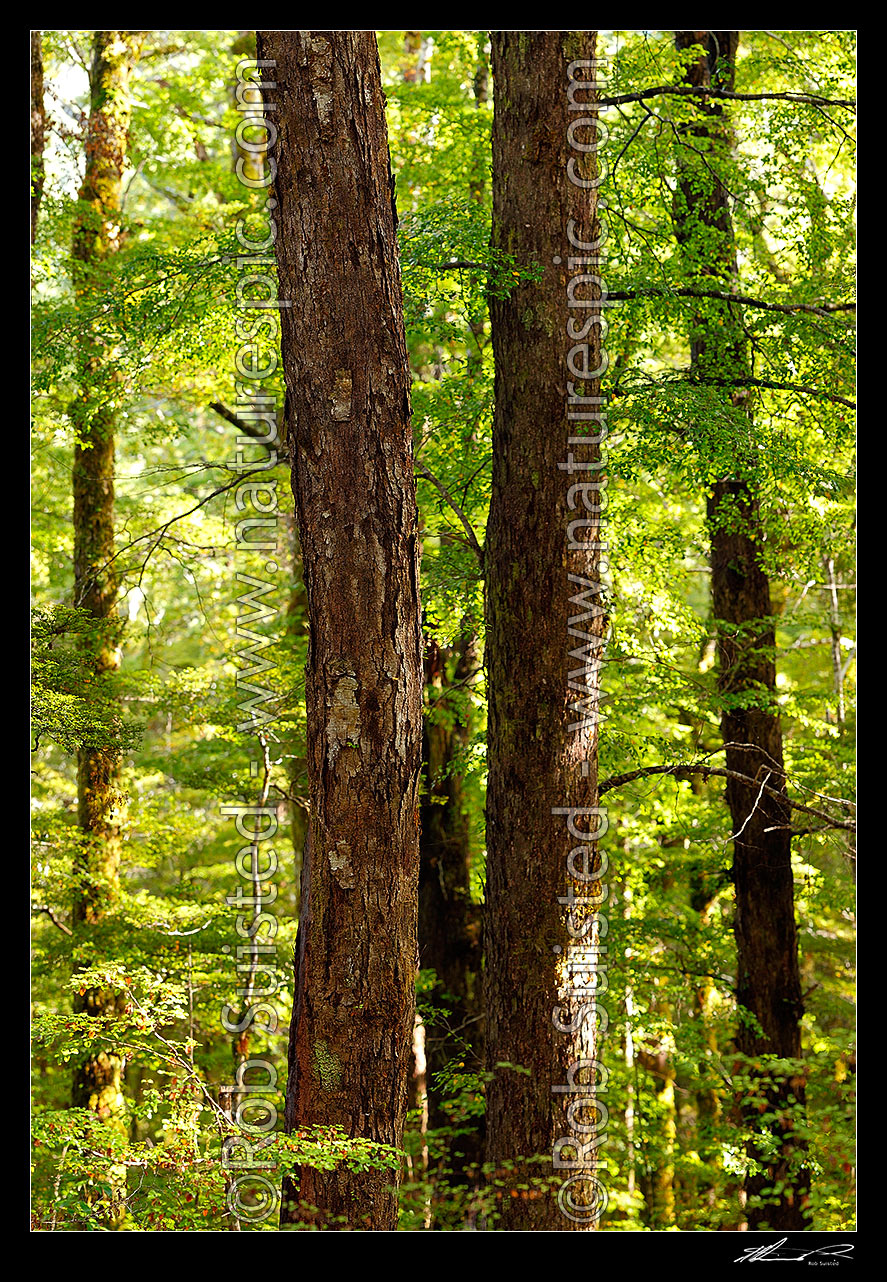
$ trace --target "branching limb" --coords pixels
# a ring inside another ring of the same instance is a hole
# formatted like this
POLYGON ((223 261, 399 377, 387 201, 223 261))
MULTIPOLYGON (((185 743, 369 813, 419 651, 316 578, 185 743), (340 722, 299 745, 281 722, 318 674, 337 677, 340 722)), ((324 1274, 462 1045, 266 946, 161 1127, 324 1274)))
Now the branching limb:
POLYGON ((61 921, 56 915, 53 909, 46 905, 31 905, 31 912, 35 914, 45 913, 57 928, 67 935, 71 936, 72 932, 70 928, 61 921))
POLYGON ((797 312, 808 313, 822 317, 832 314, 856 310, 856 302, 822 303, 796 303, 792 304, 774 303, 727 291, 694 289, 689 287, 673 288, 652 286, 630 290, 610 292, 607 296, 607 301, 630 301, 645 298, 663 297, 701 298, 729 302, 766 311, 788 314, 797 312))
POLYGON ((432 473, 416 462, 414 468, 415 473, 431 483, 439 492, 459 520, 465 531, 468 543, 477 558, 480 568, 484 570, 484 551, 469 520, 460 506, 453 498, 445 486, 432 473))
POLYGON ((849 99, 830 99, 819 95, 790 92, 748 93, 714 89, 708 86, 674 85, 664 85, 637 92, 599 98, 595 104, 598 108, 616 106, 634 102, 643 102, 652 98, 662 96, 697 97, 719 100, 744 101, 782 101, 817 107, 841 107, 855 111, 856 101, 849 99))
POLYGON ((705 780, 711 777, 734 779, 753 787, 759 787, 762 793, 766 793, 787 804, 794 810, 811 815, 823 821, 826 827, 855 831, 855 822, 834 818, 826 812, 793 800, 783 792, 742 773, 724 768, 709 766, 702 762, 644 767, 621 775, 610 777, 600 782, 598 790, 600 795, 631 782, 656 775, 668 775, 678 779, 687 779, 699 775, 705 780))

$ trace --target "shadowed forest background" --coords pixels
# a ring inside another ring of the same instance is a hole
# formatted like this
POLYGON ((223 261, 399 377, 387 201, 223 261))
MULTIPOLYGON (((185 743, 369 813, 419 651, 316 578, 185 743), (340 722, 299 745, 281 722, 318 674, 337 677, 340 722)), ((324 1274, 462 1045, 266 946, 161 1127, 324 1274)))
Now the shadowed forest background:
POLYGON ((280 138, 237 132, 245 101, 237 66, 258 56, 256 31, 31 32, 33 1231, 291 1231, 396 1228, 405 1232, 569 1228, 555 1217, 549 1115, 562 866, 569 845, 539 797, 571 797, 557 736, 587 716, 593 804, 606 805, 606 1021, 598 1019, 592 1051, 606 1072, 606 1140, 597 1151, 597 1176, 608 1192, 597 1230, 848 1229, 855 1227, 855 32, 260 32, 258 54, 281 68, 265 92, 280 138), (605 400, 609 432, 595 528, 608 545, 580 573, 601 575, 592 610, 593 661, 566 635, 570 601, 563 555, 566 216, 584 210, 604 246, 592 295, 606 309, 591 348, 609 365, 575 394, 605 400), (593 110, 607 127, 593 195, 565 182, 566 67, 572 58, 601 58, 593 110), (413 693, 393 700, 389 737, 340 649, 415 658, 413 693), (373 387, 376 434, 350 437, 352 380, 323 348, 326 313, 343 317, 373 387), (234 358, 259 333, 268 402, 282 409, 274 449, 242 406, 246 373, 234 358), (386 901, 363 897, 348 855, 364 829, 384 846, 386 901), (292 311, 271 306, 244 319, 244 234, 292 311), (334 369, 333 393, 323 391, 341 453, 310 453, 313 390, 303 370, 334 369), (275 862, 269 874, 223 806, 273 814, 275 862), (354 530, 323 573, 324 538, 365 502, 374 538, 354 530), (349 1008, 347 1039, 318 995, 313 934, 324 922, 329 1011, 349 1008), (244 1147, 251 1060, 274 1066, 244 1147), (351 236, 354 278, 379 281, 378 311, 335 264, 351 236), (306 1052, 293 1038, 294 950, 306 1052), (235 1181, 250 1169, 265 1178, 231 1202, 235 1181), (351 1071, 366 1126, 348 1119, 351 1071), (332 851, 317 853, 321 798, 332 851), (275 185, 248 189, 274 157, 275 185), (270 206, 284 234, 266 243, 270 206), (236 470, 238 448, 264 470, 236 470))

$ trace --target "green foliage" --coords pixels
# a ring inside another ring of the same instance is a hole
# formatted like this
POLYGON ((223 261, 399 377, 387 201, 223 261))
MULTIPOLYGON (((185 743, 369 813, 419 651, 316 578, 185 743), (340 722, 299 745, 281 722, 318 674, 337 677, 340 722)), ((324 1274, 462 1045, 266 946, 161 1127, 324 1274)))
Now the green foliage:
MULTIPOLYGON (((41 1231, 214 1231, 233 1228, 221 1145, 236 1132, 217 1103, 239 1054, 218 1013, 242 1006, 233 960, 237 838, 221 804, 256 805, 261 785, 249 761, 267 761, 269 795, 280 810, 277 927, 279 1030, 254 1029, 248 1053, 267 1057, 285 1080, 285 1031, 306 801, 304 683, 308 620, 286 466, 272 472, 282 504, 273 617, 262 624, 274 721, 264 736, 242 732, 235 638, 239 570, 264 575, 265 556, 234 551, 235 428, 208 406, 235 400, 237 219, 258 220, 264 196, 246 197, 232 170, 234 70, 253 33, 150 31, 137 73, 119 252, 102 262, 79 299, 71 286, 70 250, 81 172, 91 32, 44 32, 50 122, 46 182, 33 261, 33 725, 34 1229, 41 1231), (117 412, 116 501, 118 616, 104 635, 72 601, 71 465, 76 441, 77 341, 92 333, 115 353, 112 372, 85 388, 117 412), (77 824, 76 753, 96 746, 114 750, 127 797, 120 894, 95 930, 80 931, 71 914, 85 839, 77 824), (69 1106, 72 1068, 113 1047, 125 1054, 123 1114, 109 1120, 69 1106), (99 1017, 74 1013, 75 998, 94 983, 114 994, 114 1011, 99 1017), (95 678, 88 656, 109 639, 122 649, 121 671, 95 678)), ((849 112, 774 99, 721 104, 733 147, 703 148, 690 183, 718 175, 731 194, 741 297, 766 306, 687 296, 687 289, 720 289, 703 235, 691 263, 674 235, 679 166, 698 107, 687 98, 663 97, 607 108, 606 193, 608 322, 610 606, 600 778, 690 763, 722 764, 708 563, 707 495, 715 478, 746 478, 760 498, 765 562, 773 588, 779 704, 792 797, 845 817, 854 782, 853 311, 854 261, 854 176, 849 112), (739 327, 751 353, 753 428, 726 388, 689 377, 692 324, 739 327)), ((722 778, 642 776, 605 794, 610 815, 610 1024, 603 1050, 610 1073, 608 1142, 601 1153, 610 1231, 736 1228, 750 1145, 772 1135, 767 1082, 804 1071, 808 1106, 793 1121, 808 1142, 813 1228, 844 1229, 853 1225, 853 849, 850 832, 797 812, 793 854, 805 1004, 803 1065, 737 1058, 730 825, 722 778), (754 1136, 735 1110, 738 1098, 758 1106, 754 1136)), ((440 647, 483 632, 483 573, 469 530, 482 548, 491 486, 493 367, 487 311, 489 297, 538 278, 539 268, 490 250, 492 89, 485 32, 423 31, 422 77, 400 31, 379 34, 399 216, 421 522, 423 628, 440 647)), ((274 1133, 262 1159, 274 1184, 300 1166, 403 1169, 402 1230, 494 1228, 502 1195, 545 1196, 552 1176, 541 1164, 522 1171, 466 1168, 459 1155, 483 1121, 484 1076, 470 1035, 432 1077, 449 1124, 429 1132, 415 1107, 402 1155, 331 1130, 274 1133)), ((852 32, 743 32, 737 91, 853 96, 852 32)), ((476 899, 483 891, 486 697, 483 670, 427 715, 471 724, 448 768, 464 779, 476 899)), ((682 68, 670 32, 602 32, 607 96, 676 83, 682 68)), ((424 972, 417 1000, 430 1039, 441 1034, 451 1013, 424 972)), ((726 504, 715 518, 728 527, 737 514, 726 504)), ((281 1086, 268 1093, 282 1115, 281 1086)))

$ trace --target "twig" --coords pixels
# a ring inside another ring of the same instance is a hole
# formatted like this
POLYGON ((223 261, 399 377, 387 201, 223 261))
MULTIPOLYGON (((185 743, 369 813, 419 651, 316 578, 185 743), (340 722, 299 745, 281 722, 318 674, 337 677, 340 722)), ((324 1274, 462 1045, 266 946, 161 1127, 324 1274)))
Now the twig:
POLYGON ((469 545, 475 554, 482 571, 484 568, 484 552, 470 523, 463 510, 452 497, 444 485, 431 473, 419 464, 415 463, 414 468, 415 473, 435 486, 449 506, 459 519, 465 531, 469 545))
POLYGON ((43 913, 47 915, 56 927, 69 936, 73 933, 70 928, 58 919, 53 909, 46 905, 32 905, 31 910, 32 913, 43 913))
MULTIPOLYGON (((734 779, 754 787, 758 787, 758 780, 742 773, 724 768, 710 766, 698 762, 663 766, 650 766, 606 779, 599 784, 598 792, 601 796, 608 791, 639 779, 657 775, 669 775, 681 780, 700 775, 705 779, 716 777, 734 779)), ((792 800, 787 794, 765 784, 760 785, 761 790, 790 806, 794 810, 809 814, 824 821, 829 827, 855 831, 857 826, 854 822, 835 819, 825 812, 792 800)))
POLYGON ((767 311, 783 313, 805 312, 820 316, 826 316, 830 314, 856 310, 856 302, 824 303, 819 304, 805 303, 779 304, 720 290, 702 290, 690 288, 645 287, 632 290, 616 291, 607 294, 607 301, 630 301, 647 297, 655 298, 660 297, 704 298, 730 302, 767 311))
POLYGON ((599 98, 595 104, 598 108, 622 105, 633 102, 642 102, 651 98, 661 96, 684 96, 737 101, 785 101, 803 105, 844 107, 854 111, 856 106, 855 100, 845 99, 830 99, 817 95, 788 92, 762 93, 745 93, 723 90, 718 90, 705 86, 675 86, 668 85, 651 88, 643 91, 599 98))

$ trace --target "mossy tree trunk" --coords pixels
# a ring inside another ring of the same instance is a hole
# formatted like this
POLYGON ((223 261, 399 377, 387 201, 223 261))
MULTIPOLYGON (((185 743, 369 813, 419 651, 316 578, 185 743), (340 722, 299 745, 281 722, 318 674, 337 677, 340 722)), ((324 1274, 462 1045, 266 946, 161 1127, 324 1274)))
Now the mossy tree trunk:
MULTIPOLYGON (((114 352, 98 319, 84 318, 80 324, 76 354, 79 389, 70 411, 75 434, 73 473, 74 604, 85 611, 93 623, 85 639, 92 676, 97 685, 120 665, 119 630, 115 615, 118 586, 113 563, 115 427, 119 389, 114 352)), ((78 300, 103 286, 108 259, 119 247, 121 196, 131 114, 130 82, 141 44, 139 32, 98 31, 94 33, 84 179, 80 191, 72 242, 72 278, 78 300)), ((110 731, 108 744, 81 748, 78 757, 78 819, 82 834, 77 862, 73 915, 82 961, 96 960, 103 921, 118 896, 124 800, 119 782, 119 750, 110 731)), ((104 1050, 87 1058, 74 1072, 73 1105, 94 1110, 101 1118, 111 1118, 121 1108, 121 1056, 104 1050)), ((115 995, 101 987, 88 987, 75 998, 75 1010, 100 1017, 116 1013, 115 995)))
POLYGON ((31 160, 31 244, 35 242, 39 207, 42 196, 45 175, 44 158, 45 130, 44 82, 42 45, 42 32, 33 30, 30 34, 30 76, 31 110, 30 144, 31 160))

